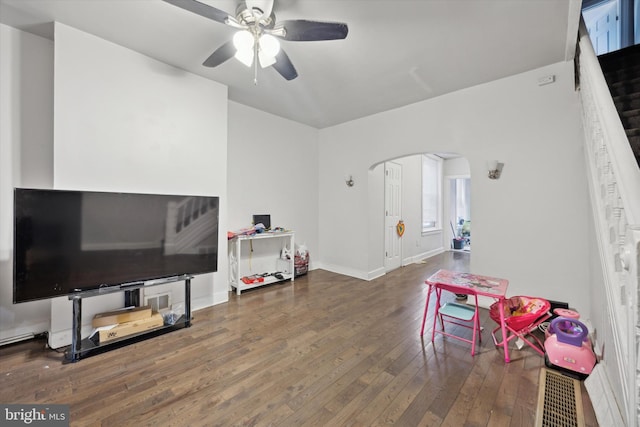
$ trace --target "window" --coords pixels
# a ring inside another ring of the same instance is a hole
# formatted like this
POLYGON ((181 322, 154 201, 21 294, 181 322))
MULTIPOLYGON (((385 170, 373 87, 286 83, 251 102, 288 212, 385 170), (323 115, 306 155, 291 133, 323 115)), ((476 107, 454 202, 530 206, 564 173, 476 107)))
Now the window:
POLYGON ((442 158, 432 155, 426 154, 422 156, 422 233, 441 229, 442 219, 441 221, 442 209, 442 158))
POLYGON ((455 196, 455 203, 454 216, 457 225, 461 219, 467 221, 471 221, 470 210, 470 178, 457 178, 452 180, 453 184, 452 192, 455 196))

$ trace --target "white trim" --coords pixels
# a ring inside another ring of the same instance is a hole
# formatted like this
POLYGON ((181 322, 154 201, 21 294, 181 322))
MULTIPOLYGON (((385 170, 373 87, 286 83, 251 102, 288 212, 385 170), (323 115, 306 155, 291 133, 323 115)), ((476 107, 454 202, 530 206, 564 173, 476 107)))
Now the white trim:
POLYGON ((621 416, 617 403, 614 398, 615 394, 612 389, 606 375, 603 363, 601 362, 595 366, 589 377, 585 379, 584 383, 590 398, 599 425, 604 426, 624 426, 625 424, 621 416), (615 407, 618 411, 613 410, 615 407))
POLYGON ((384 268, 379 268, 368 273, 367 278, 368 279, 364 279, 370 281, 383 276, 387 273, 386 272, 384 268))
POLYGON ((409 257, 403 260, 402 266, 404 266, 419 262, 426 259, 442 253, 445 251, 444 248, 438 248, 426 252, 409 257))
POLYGON ((444 232, 442 227, 438 227, 440 228, 435 228, 429 229, 426 231, 423 230, 421 233, 422 238, 423 237, 440 233, 444 232))
POLYGON ((12 344, 18 342, 31 339, 35 337, 35 333, 25 333, 27 334, 18 335, 10 337, 0 339, 0 347, 6 345, 12 344))
POLYGON ((329 271, 335 273, 345 275, 363 280, 370 280, 384 275, 384 268, 380 268, 375 270, 371 272, 367 272, 359 270, 348 268, 341 266, 319 262, 317 268, 329 271))

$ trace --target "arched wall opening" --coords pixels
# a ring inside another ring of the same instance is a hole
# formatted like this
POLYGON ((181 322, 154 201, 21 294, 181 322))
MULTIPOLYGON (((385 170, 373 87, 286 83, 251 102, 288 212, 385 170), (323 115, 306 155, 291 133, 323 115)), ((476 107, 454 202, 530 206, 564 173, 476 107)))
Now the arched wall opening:
MULTIPOLYGON (((471 197, 470 188, 471 174, 469 161, 459 153, 437 152, 429 151, 398 156, 374 163, 369 168, 368 174, 369 216, 369 247, 378 249, 374 252, 370 252, 370 265, 377 265, 374 276, 379 276, 400 266, 411 264, 448 250, 455 250, 453 238, 463 234, 462 228, 469 230, 471 218, 471 197), (440 159, 440 163, 437 200, 432 199, 430 194, 425 194, 424 180, 430 181, 429 175, 423 176, 424 160, 425 155, 432 158, 440 159), (393 216, 395 195, 392 189, 393 181, 392 170, 400 170, 400 218, 403 224, 404 231, 401 236, 396 233, 397 217, 393 216), (429 205, 435 201, 437 205, 437 224, 431 224, 427 220, 429 205), (467 182, 466 191, 460 187, 459 181, 467 182), (395 250, 399 249, 398 260, 395 250), (463 220, 463 224, 458 224, 459 219, 463 220)), ((470 251, 471 236, 467 235, 463 240, 465 244, 459 250, 470 251)))

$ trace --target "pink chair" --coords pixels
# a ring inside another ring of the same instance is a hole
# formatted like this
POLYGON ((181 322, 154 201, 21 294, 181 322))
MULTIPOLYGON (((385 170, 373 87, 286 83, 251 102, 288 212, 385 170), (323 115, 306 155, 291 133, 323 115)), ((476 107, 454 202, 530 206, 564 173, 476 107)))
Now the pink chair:
MULTIPOLYGON (((551 317, 549 301, 541 298, 524 296, 514 296, 505 301, 506 312, 504 313, 505 325, 507 331, 506 339, 507 343, 513 339, 521 339, 520 344, 527 344, 539 354, 544 357, 545 353, 545 347, 541 340, 532 333, 539 328, 537 327, 551 317)), ((496 337, 495 333, 501 329, 500 322, 499 303, 495 303, 490 306, 489 315, 498 325, 491 333, 495 345, 500 347, 504 343, 496 337)), ((574 313, 578 313, 568 310, 562 312, 574 313)))
MULTIPOLYGON (((477 295, 474 289, 469 289, 462 293, 460 287, 451 287, 445 284, 439 284, 435 286, 436 298, 434 320, 431 340, 433 343, 436 333, 437 333, 466 342, 472 344, 471 355, 475 355, 476 336, 481 340, 481 331, 478 307, 478 302, 477 295), (463 293, 473 297, 474 306, 452 302, 448 302, 441 305, 441 297, 443 289, 457 294, 463 293), (473 330, 471 341, 463 337, 451 334, 445 331, 445 323, 449 323, 473 330), (440 319, 441 329, 436 328, 438 319, 440 319)), ((429 296, 428 296, 423 317, 423 323, 421 335, 424 333, 424 320, 425 322, 429 296)))

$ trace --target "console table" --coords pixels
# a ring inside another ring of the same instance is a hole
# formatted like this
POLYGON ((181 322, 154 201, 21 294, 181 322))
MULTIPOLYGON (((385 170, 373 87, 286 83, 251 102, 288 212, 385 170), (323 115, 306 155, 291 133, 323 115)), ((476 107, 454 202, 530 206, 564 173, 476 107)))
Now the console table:
POLYGON ((291 231, 257 233, 252 235, 237 235, 229 240, 229 281, 230 287, 235 289, 238 296, 245 290, 281 281, 288 280, 294 281, 295 232, 291 231), (251 283, 246 283, 241 280, 245 275, 261 275, 262 280, 251 283), (281 253, 283 249, 289 251, 289 259, 285 260, 281 259, 281 253), (281 277, 276 277, 274 273, 279 273, 281 277))
POLYGON ((64 363, 71 363, 90 356, 98 354, 173 331, 191 326, 191 280, 194 276, 182 275, 173 277, 116 286, 111 286, 88 291, 81 291, 69 296, 73 304, 72 309, 73 316, 72 323, 72 342, 70 348, 65 351, 64 363), (184 314, 173 325, 166 325, 150 330, 128 336, 101 344, 94 343, 90 338, 81 339, 82 306, 82 299, 90 297, 118 292, 125 292, 125 306, 140 306, 140 300, 139 289, 173 282, 184 281, 185 291, 184 314))

